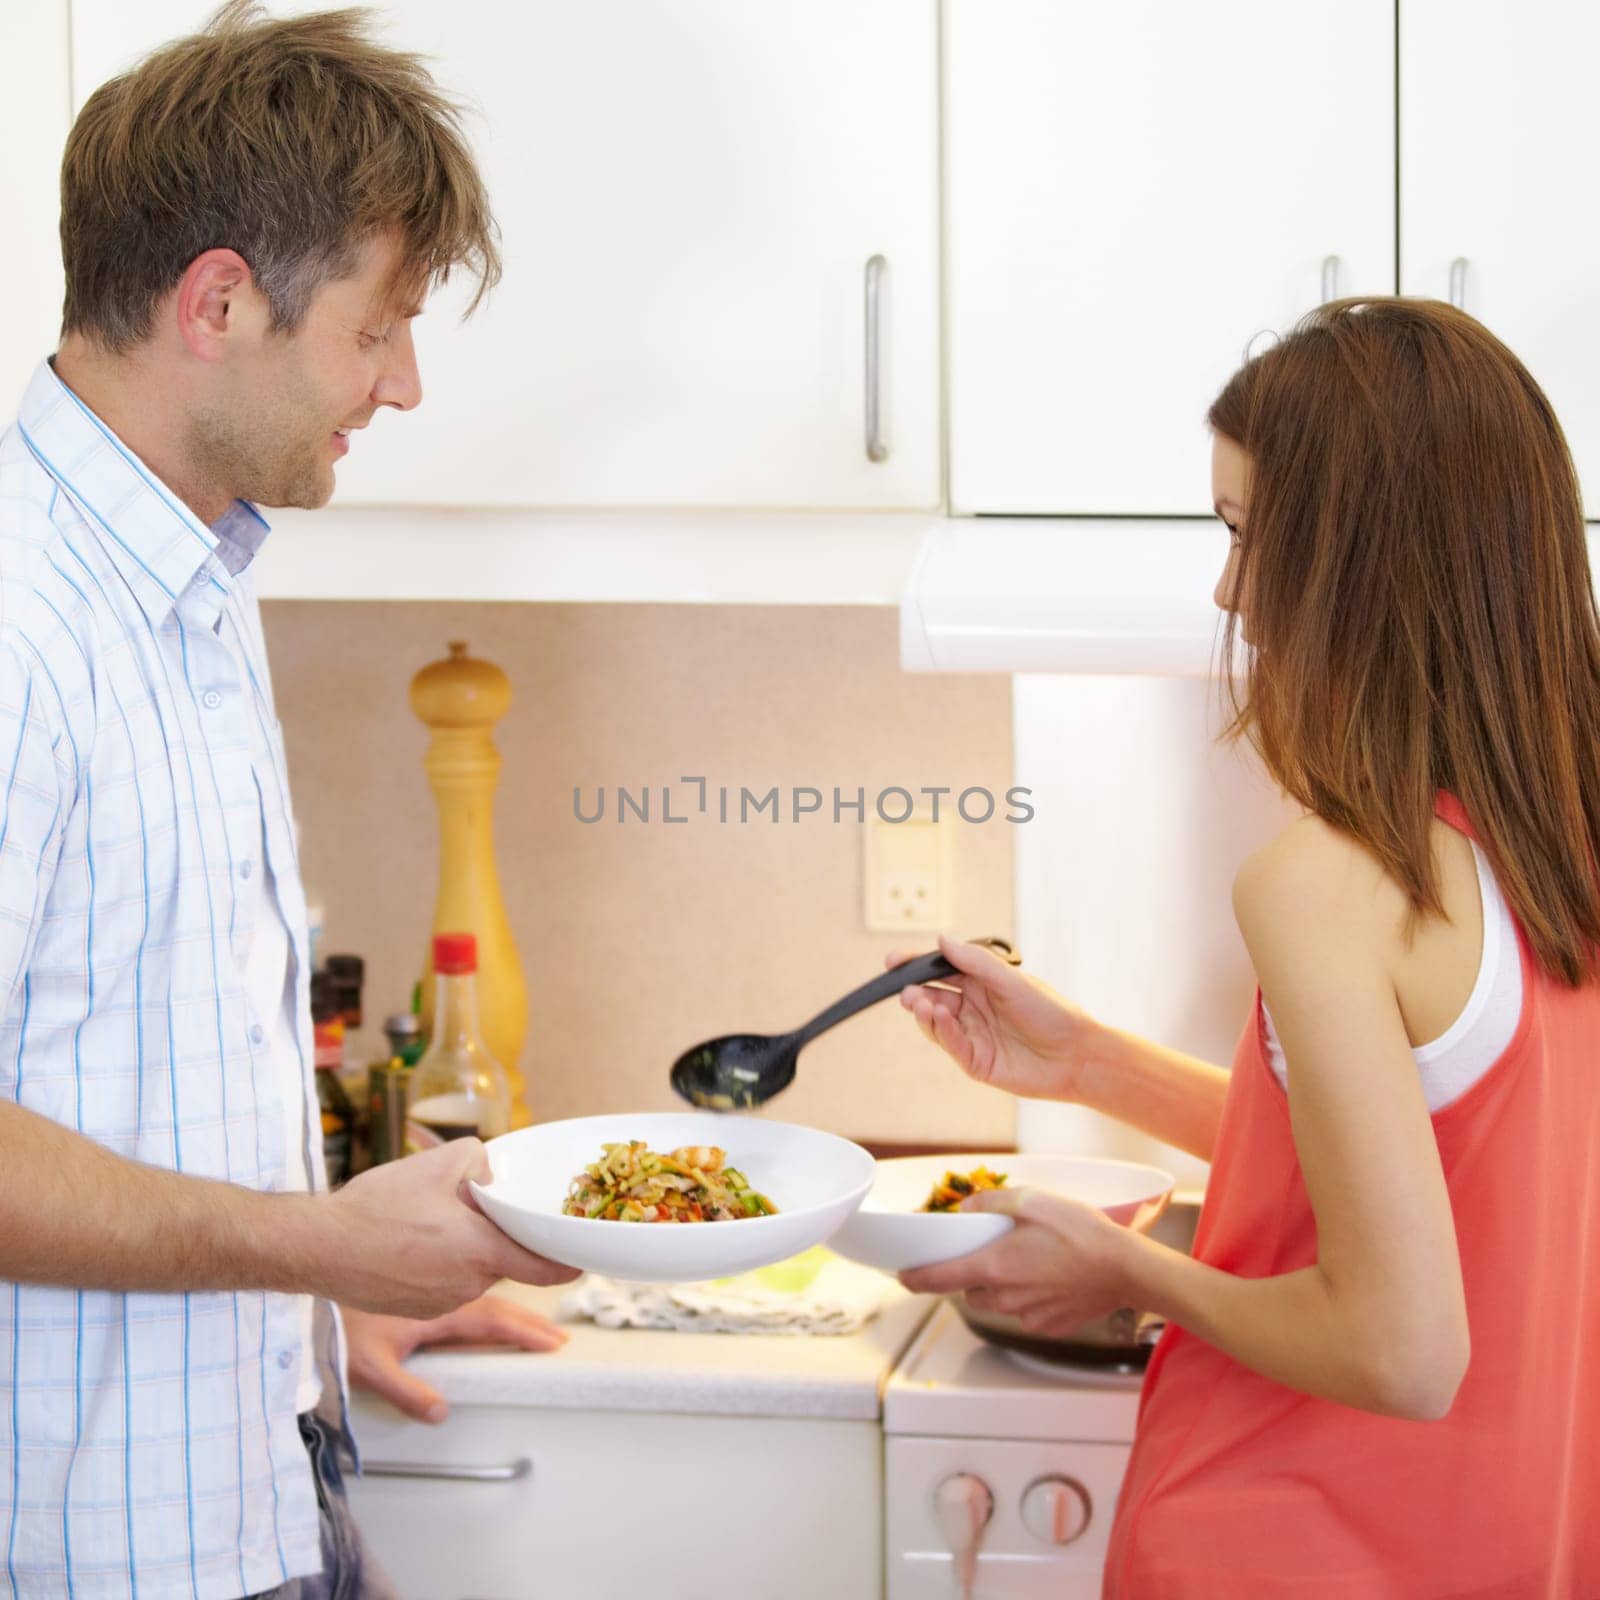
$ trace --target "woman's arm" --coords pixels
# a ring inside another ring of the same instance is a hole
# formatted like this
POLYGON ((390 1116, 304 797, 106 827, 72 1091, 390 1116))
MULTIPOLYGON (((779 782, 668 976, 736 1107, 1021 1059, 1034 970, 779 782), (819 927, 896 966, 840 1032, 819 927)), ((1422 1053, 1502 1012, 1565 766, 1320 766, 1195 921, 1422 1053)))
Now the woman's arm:
POLYGON ((1316 819, 1308 817, 1247 861, 1234 886, 1235 911, 1285 1050, 1292 1135, 1317 1225, 1318 1260, 1305 1270, 1259 1281, 1233 1277, 1141 1240, 1132 1258, 1134 1302, 1159 1312, 1258 1372, 1302 1391, 1369 1409, 1422 1419, 1446 1413, 1468 1365, 1469 1332, 1452 1211, 1428 1111, 1392 981, 1404 900, 1365 850, 1316 819))
MULTIPOLYGON (((957 970, 937 985, 910 986, 901 991, 900 1004, 913 1014, 925 1035, 944 1049, 975 1081, 1021 1097, 1079 1102, 1210 1161, 1229 1077, 1224 1069, 1104 1025, 1027 972, 1010 966, 986 949, 941 935, 938 948, 957 970)), ((897 950, 886 959, 891 968, 917 953, 897 950)))
POLYGON ((1079 1059, 1064 1066, 1061 1098, 1087 1106, 1206 1161, 1212 1160, 1230 1077, 1226 1069, 1127 1032, 1102 1025, 1079 1059))
POLYGON ((1235 1277, 1133 1233, 1086 1205, 1039 1191, 1001 1189, 976 1196, 962 1208, 1010 1213, 1019 1225, 993 1245, 967 1256, 902 1275, 907 1287, 924 1292, 969 1291, 976 1304, 1019 1317, 1028 1331, 1063 1334, 1123 1304, 1155 1310, 1253 1370, 1296 1390, 1374 1412, 1423 1420, 1448 1412, 1469 1360, 1468 1324, 1452 1212, 1421 1084, 1391 980, 1401 947, 1404 899, 1363 849, 1308 818, 1250 859, 1235 884, 1235 911, 1286 1049, 1292 1133, 1317 1227, 1317 1264, 1264 1280, 1235 1277))

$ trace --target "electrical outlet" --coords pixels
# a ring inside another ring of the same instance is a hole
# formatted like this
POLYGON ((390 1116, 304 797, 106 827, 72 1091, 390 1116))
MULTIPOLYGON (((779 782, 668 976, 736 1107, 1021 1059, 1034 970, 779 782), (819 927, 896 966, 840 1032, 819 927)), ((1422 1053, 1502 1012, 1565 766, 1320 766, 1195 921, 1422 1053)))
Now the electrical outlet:
POLYGON ((950 838, 948 824, 925 816, 914 816, 901 823, 887 823, 874 816, 864 828, 865 927, 871 931, 940 930, 949 922, 950 838))

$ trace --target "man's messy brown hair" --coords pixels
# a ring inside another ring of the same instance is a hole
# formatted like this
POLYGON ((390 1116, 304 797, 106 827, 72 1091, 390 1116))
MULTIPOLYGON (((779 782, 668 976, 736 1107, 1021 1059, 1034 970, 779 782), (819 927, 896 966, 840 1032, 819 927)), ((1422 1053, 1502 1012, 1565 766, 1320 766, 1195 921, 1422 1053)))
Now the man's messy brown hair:
POLYGON ((497 233, 482 180, 461 129, 461 107, 440 91, 419 57, 382 47, 368 37, 368 12, 351 9, 272 19, 250 0, 229 0, 199 33, 167 44, 90 95, 69 135, 61 173, 61 237, 66 285, 62 334, 78 333, 123 354, 150 334, 156 307, 196 257, 213 248, 231 248, 243 258, 270 306, 274 332, 296 331, 318 286, 354 272, 362 247, 375 235, 394 230, 402 246, 391 294, 421 294, 463 265, 479 279, 469 313, 501 275, 497 233))

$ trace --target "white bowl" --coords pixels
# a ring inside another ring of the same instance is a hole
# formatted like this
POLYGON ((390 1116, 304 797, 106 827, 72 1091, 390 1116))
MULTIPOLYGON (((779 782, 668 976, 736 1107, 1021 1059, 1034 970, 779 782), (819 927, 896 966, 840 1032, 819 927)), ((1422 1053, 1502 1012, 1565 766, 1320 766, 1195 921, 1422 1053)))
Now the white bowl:
POLYGON ((596 1116, 531 1126, 488 1142, 493 1180, 470 1188, 485 1214, 518 1244, 553 1261, 631 1281, 678 1282, 723 1278, 785 1259, 827 1239, 861 1203, 873 1181, 874 1161, 865 1150, 845 1139, 815 1129, 755 1118, 688 1112, 596 1116), (604 1221, 564 1215, 561 1209, 573 1178, 602 1155, 602 1144, 643 1139, 650 1149, 663 1152, 687 1145, 716 1146, 778 1208, 777 1215, 728 1221, 669 1225, 604 1221))
POLYGON ((868 1197, 828 1242, 836 1253, 886 1272, 897 1273, 967 1255, 998 1239, 1015 1225, 1010 1217, 985 1213, 928 1213, 920 1210, 936 1183, 948 1172, 968 1173, 981 1165, 1006 1176, 1006 1188, 1039 1188, 1093 1205, 1123 1225, 1146 1229, 1162 1212, 1175 1182, 1171 1174, 1142 1164, 1101 1158, 1005 1153, 956 1154, 891 1159, 877 1163, 877 1175, 868 1197))

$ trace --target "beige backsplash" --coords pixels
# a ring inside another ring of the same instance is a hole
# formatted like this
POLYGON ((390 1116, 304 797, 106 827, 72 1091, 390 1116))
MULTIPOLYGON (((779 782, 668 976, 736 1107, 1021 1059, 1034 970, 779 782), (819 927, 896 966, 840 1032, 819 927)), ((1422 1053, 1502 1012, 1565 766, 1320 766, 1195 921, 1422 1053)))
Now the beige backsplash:
MULTIPOLYGON (((306 883, 327 909, 324 951, 351 950, 366 956, 368 1025, 405 1004, 426 951, 437 875, 437 819, 421 765, 428 736, 406 701, 410 675, 459 638, 510 675, 514 704, 496 734, 504 760, 495 818, 501 884, 529 983, 531 1027, 522 1065, 535 1118, 677 1107, 665 1077, 674 1055, 701 1038, 732 1030, 786 1031, 874 973, 897 940, 862 927, 862 833, 851 812, 832 822, 831 792, 904 786, 986 787, 1002 801, 989 824, 955 826, 952 930, 1011 934, 1012 825, 1002 820, 1012 771, 1010 681, 1004 676, 909 676, 897 666, 897 615, 889 608, 275 601, 262 608, 291 773, 306 883), (794 821, 716 821, 717 789, 726 783, 735 817, 739 789, 815 787, 830 798, 825 813, 794 821), (616 822, 614 788, 653 789, 650 823, 616 822), (592 811, 598 785, 607 787, 607 820, 585 825, 574 816, 575 785, 592 811), (671 785, 683 826, 658 821, 661 786, 671 785), (687 774, 707 777, 712 810, 699 816, 687 774)), ((866 1138, 923 1142, 1010 1141, 1015 1121, 1009 1100, 967 1081, 891 1001, 808 1046, 795 1083, 771 1114, 866 1138)))

